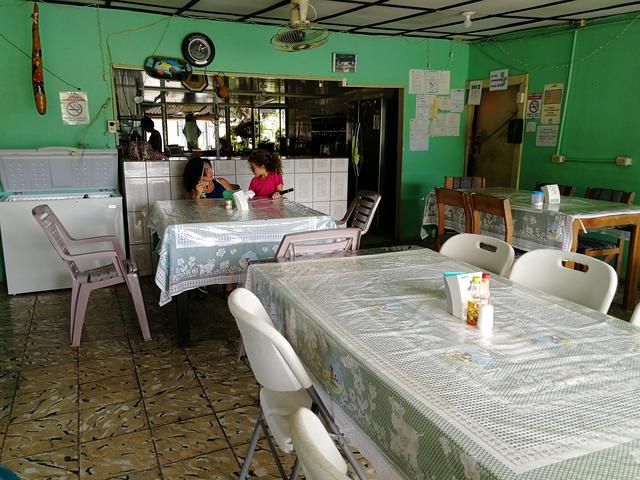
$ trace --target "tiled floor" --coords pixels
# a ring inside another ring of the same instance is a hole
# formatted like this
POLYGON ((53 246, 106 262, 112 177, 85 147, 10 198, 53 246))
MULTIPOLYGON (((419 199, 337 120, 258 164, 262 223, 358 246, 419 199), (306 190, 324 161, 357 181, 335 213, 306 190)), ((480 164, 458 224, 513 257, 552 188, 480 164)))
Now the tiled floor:
MULTIPOLYGON (((126 289, 116 288, 95 292, 91 299, 80 350, 69 347, 69 291, 16 296, 0 295, 0 462, 18 473, 22 479, 128 479, 133 480, 236 479, 258 412, 258 389, 247 363, 235 360, 234 349, 238 334, 220 289, 212 287, 209 295, 192 300, 193 326, 193 347, 181 350, 175 346, 173 304, 161 309, 157 306, 158 294, 149 279, 144 279, 143 288, 153 339, 150 343, 142 341, 132 303, 126 289)), ((264 445, 254 458, 251 473, 254 478, 279 478, 272 458, 264 445)), ((286 465, 292 464, 289 456, 284 459, 286 465)))

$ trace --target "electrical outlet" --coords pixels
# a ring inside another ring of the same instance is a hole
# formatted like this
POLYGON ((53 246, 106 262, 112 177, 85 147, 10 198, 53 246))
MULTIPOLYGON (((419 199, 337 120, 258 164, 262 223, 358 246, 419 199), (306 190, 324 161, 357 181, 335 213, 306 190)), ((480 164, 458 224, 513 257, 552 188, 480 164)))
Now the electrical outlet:
POLYGON ((629 157, 625 157, 619 156, 617 157, 616 158, 616 165, 619 166, 623 166, 627 167, 631 165, 632 163, 632 159, 629 157))
POLYGON ((107 123, 107 129, 108 133, 116 134, 117 132, 117 122, 114 120, 108 120, 107 123))
POLYGON ((552 162, 557 163, 564 163, 565 161, 566 160, 564 155, 559 154, 555 154, 553 155, 552 156, 552 162))

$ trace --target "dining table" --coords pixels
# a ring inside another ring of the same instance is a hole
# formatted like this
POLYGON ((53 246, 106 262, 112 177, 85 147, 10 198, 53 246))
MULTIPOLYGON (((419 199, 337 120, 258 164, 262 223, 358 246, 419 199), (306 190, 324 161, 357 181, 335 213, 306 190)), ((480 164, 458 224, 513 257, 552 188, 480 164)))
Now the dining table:
POLYGON ((376 468, 379 478, 421 480, 459 479, 480 480, 529 480, 640 479, 640 331, 629 323, 493 275, 490 288, 495 321, 491 332, 483 332, 448 313, 443 278, 445 272, 473 272, 478 269, 427 249, 368 255, 349 254, 292 261, 251 264, 246 271, 245 286, 259 297, 276 326, 286 337, 311 374, 342 431, 376 468))
POLYGON ((287 234, 322 229, 336 228, 335 220, 330 216, 298 203, 282 199, 255 199, 248 202, 248 210, 228 209, 223 199, 178 200, 158 201, 153 204, 149 219, 149 228, 158 238, 158 264, 155 274, 155 282, 160 290, 160 306, 166 305, 176 296, 177 302, 178 345, 189 346, 190 340, 188 291, 216 284, 234 284, 240 280, 249 261, 273 258, 283 236, 287 234))
MULTIPOLYGON (((513 223, 513 247, 526 251, 541 248, 554 248, 566 251, 577 251, 579 235, 591 232, 603 231, 629 240, 623 299, 623 306, 629 310, 635 308, 637 297, 638 275, 640 268, 640 205, 631 205, 586 198, 562 196, 559 204, 548 204, 538 207, 532 205, 530 191, 501 187, 492 187, 480 189, 469 189, 464 191, 509 199, 513 223), (625 230, 618 229, 625 226, 625 230)), ((434 190, 426 198, 421 231, 421 236, 423 240, 429 235, 428 226, 437 225, 437 208, 434 190)), ((504 235, 504 223, 502 218, 482 213, 480 233, 502 239, 504 235)), ((445 228, 460 232, 465 232, 464 215, 463 209, 449 206, 445 208, 445 228)))

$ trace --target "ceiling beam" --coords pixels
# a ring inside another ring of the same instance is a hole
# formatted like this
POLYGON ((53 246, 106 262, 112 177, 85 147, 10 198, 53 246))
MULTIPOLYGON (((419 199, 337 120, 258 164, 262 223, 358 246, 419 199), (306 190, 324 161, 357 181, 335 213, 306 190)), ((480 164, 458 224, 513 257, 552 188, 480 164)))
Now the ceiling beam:
POLYGON ((341 16, 375 6, 379 6, 384 4, 389 0, 378 0, 371 3, 361 4, 358 6, 346 10, 339 13, 334 14, 323 17, 318 18, 315 23, 319 23, 323 21, 341 16))
POLYGON ((269 7, 256 11, 248 15, 240 16, 236 21, 241 22, 250 18, 258 16, 276 9, 291 3, 290 0, 283 0, 274 4, 269 7))
POLYGON ((180 9, 176 10, 175 15, 179 15, 188 10, 199 2, 201 0, 190 0, 189 2, 182 7, 180 9))

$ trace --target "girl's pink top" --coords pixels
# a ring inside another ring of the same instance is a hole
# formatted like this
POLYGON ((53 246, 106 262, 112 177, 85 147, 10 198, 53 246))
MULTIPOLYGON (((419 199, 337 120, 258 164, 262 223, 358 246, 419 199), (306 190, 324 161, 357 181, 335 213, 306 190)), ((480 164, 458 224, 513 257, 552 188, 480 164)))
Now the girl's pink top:
POLYGON ((256 196, 270 196, 276 191, 276 187, 283 184, 283 180, 281 175, 274 172, 268 172, 267 177, 254 176, 249 185, 249 190, 255 192, 256 196))

